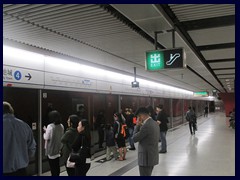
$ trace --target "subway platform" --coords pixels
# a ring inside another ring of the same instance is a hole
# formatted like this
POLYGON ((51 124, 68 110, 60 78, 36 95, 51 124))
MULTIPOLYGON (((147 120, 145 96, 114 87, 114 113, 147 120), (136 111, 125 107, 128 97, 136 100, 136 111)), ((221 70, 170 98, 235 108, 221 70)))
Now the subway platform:
MULTIPOLYGON (((228 119, 223 112, 219 112, 215 113, 211 113, 206 117, 198 117, 198 130, 195 135, 190 135, 188 124, 183 125, 172 130, 169 130, 167 134, 167 142, 168 146, 166 154, 159 154, 159 164, 154 167, 152 176, 235 176, 235 130, 229 127, 228 119)), ((98 161, 106 157, 104 155, 94 159, 91 163, 91 167, 86 176, 139 176, 139 172, 137 162, 137 149, 134 151, 127 151, 126 161, 117 161, 113 159, 102 163, 98 161)), ((60 176, 67 176, 65 169, 65 167, 61 167, 62 172, 61 172, 60 176)), ((49 176, 51 172, 47 172, 42 176, 49 176)), ((135 144, 136 148, 139 145, 135 144)), ((161 143, 159 143, 160 148, 161 143)))

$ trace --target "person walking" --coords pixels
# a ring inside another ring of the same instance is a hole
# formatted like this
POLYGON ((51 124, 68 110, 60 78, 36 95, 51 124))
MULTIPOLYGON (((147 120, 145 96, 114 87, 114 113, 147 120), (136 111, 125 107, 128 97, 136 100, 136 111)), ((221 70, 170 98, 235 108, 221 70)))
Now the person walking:
POLYGON ((66 169, 68 176, 74 176, 75 174, 75 170, 76 169, 67 167, 67 159, 68 159, 71 152, 73 143, 75 139, 78 135, 77 127, 80 120, 78 116, 76 115, 70 115, 67 121, 68 127, 68 128, 64 135, 62 136, 61 141, 63 145, 62 152, 62 158, 64 163, 66 167, 66 169))
POLYGON ((163 105, 158 105, 157 108, 158 114, 156 120, 157 118, 157 123, 159 124, 160 130, 161 147, 161 149, 159 153, 167 153, 167 146, 166 135, 168 130, 168 126, 167 123, 169 122, 168 119, 167 115, 164 110, 163 107, 163 105))
POLYGON ((3 175, 6 176, 27 176, 27 172, 26 169, 29 163, 30 157, 34 157, 36 149, 36 143, 34 139, 32 130, 31 129, 28 124, 14 116, 14 110, 11 105, 11 104, 7 102, 3 102, 3 175))
POLYGON ((51 123, 43 130, 45 131, 43 136, 45 141, 45 153, 48 158, 49 163, 52 177, 53 176, 59 176, 60 174, 60 166, 59 162, 61 154, 60 154, 63 144, 61 143, 61 139, 64 133, 64 127, 61 123, 61 116, 59 112, 55 110, 49 113, 49 120, 51 123))
POLYGON ((136 111, 135 115, 137 116, 137 123, 135 127, 133 138, 134 143, 139 142, 138 147, 138 161, 140 176, 151 176, 154 166, 158 164, 159 163, 158 144, 160 133, 159 127, 156 121, 155 121, 149 116, 149 112, 146 107, 141 107, 136 111))
POLYGON ((194 135, 196 130, 196 117, 195 113, 192 108, 191 106, 190 105, 188 109, 189 109, 186 113, 186 119, 189 123, 189 127, 191 135, 194 135))

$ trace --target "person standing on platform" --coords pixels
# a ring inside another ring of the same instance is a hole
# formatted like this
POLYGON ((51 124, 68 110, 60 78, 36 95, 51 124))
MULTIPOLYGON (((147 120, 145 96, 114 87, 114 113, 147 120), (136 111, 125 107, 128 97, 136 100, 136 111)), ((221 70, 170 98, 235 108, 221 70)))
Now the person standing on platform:
POLYGON ((14 116, 14 110, 11 105, 11 104, 7 102, 3 102, 3 175, 6 176, 27 176, 27 172, 26 169, 29 163, 29 159, 35 155, 36 147, 36 143, 34 139, 32 130, 31 129, 28 124, 14 116))
POLYGON ((157 107, 158 114, 156 119, 158 124, 159 124, 160 130, 161 147, 161 149, 159 153, 167 153, 167 145, 166 136, 168 128, 167 122, 168 124, 168 118, 163 108, 163 105, 160 105, 158 106, 157 107))
POLYGON ((138 147, 138 161, 140 176, 151 176, 154 166, 158 164, 159 163, 158 144, 160 133, 159 127, 156 121, 155 121, 149 116, 149 112, 146 107, 141 107, 136 111, 135 115, 137 116, 137 123, 135 127, 133 138, 134 142, 139 142, 138 147))
POLYGON ((129 150, 135 150, 135 146, 133 141, 132 139, 134 128, 135 125, 134 125, 133 121, 134 115, 131 108, 126 108, 125 110, 125 114, 126 124, 129 132, 129 136, 128 139, 130 147, 129 150))
POLYGON ((76 114, 79 118, 81 120, 82 119, 86 119, 87 118, 86 111, 84 104, 80 104, 78 107, 78 112, 77 110, 76 114))
POLYGON ((70 115, 67 121, 68 127, 68 128, 64 135, 62 136, 61 141, 63 145, 62 152, 62 157, 64 164, 65 162, 66 169, 68 176, 74 176, 75 174, 75 168, 70 168, 66 166, 67 160, 68 159, 70 154, 72 150, 72 146, 75 139, 78 135, 77 127, 80 120, 78 116, 76 115, 70 115))
POLYGON ((204 117, 208 117, 208 106, 206 105, 204 109, 204 117))
POLYGON ((43 136, 45 141, 45 153, 48 158, 49 163, 52 177, 53 176, 59 176, 60 174, 60 153, 63 146, 62 142, 61 144, 61 139, 64 133, 64 127, 61 123, 61 116, 59 112, 55 110, 49 113, 49 121, 51 122, 47 127, 44 127, 44 131, 45 131, 43 136))
POLYGON ((107 146, 106 151, 106 159, 107 161, 111 160, 111 152, 112 152, 115 159, 116 160, 118 159, 118 155, 117 150, 115 143, 113 128, 111 125, 112 124, 106 124, 106 148, 107 146))
POLYGON ((154 108, 150 105, 149 104, 146 108, 148 109, 149 113, 149 114, 152 118, 152 119, 156 121, 156 114, 154 108))
POLYGON ((96 124, 98 132, 98 139, 99 137, 98 141, 99 149, 105 148, 103 146, 104 139, 104 135, 105 121, 104 111, 102 110, 100 110, 97 115, 96 120, 96 124))
POLYGON ((115 120, 113 127, 114 134, 115 140, 117 144, 118 148, 119 156, 118 160, 121 161, 125 160, 126 158, 126 154, 127 152, 125 139, 122 133, 121 132, 122 127, 124 123, 122 118, 122 114, 120 113, 114 113, 114 122, 115 120))
POLYGON ((72 146, 72 148, 73 152, 78 153, 76 152, 81 152, 80 155, 81 158, 75 162, 75 176, 86 176, 87 173, 90 168, 91 164, 90 160, 91 156, 91 140, 90 129, 88 120, 82 118, 78 124, 78 125, 77 129, 78 133, 77 137, 74 142, 72 146))

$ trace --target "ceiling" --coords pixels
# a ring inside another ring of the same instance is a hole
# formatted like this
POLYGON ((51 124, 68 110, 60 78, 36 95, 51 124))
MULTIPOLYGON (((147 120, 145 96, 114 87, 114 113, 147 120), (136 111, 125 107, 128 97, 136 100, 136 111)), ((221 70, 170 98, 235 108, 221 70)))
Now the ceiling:
POLYGON ((111 70, 133 75, 133 67, 137 67, 137 76, 192 91, 207 91, 211 93, 213 89, 219 92, 234 92, 235 66, 235 4, 100 4, 3 4, 3 37, 4 41, 10 41, 35 47, 71 57, 76 58, 80 61, 103 67, 111 70), (155 50, 154 39, 155 32, 163 31, 157 34, 158 44, 157 42, 158 49, 177 47, 184 47, 186 54, 187 67, 183 69, 169 70, 163 70, 156 72, 147 72, 145 69, 145 51, 155 50), (173 42, 172 33, 165 30, 171 30, 175 28, 175 45, 173 42))

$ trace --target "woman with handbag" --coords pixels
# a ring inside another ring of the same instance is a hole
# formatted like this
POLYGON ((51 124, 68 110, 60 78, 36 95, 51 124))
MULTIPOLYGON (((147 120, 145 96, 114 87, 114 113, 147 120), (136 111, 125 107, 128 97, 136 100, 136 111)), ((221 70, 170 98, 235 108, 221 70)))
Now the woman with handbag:
POLYGON ((78 152, 79 153, 79 157, 75 162, 75 176, 86 176, 86 174, 90 168, 90 163, 91 151, 90 153, 91 142, 90 129, 88 121, 86 119, 82 119, 78 124, 77 130, 79 134, 72 146, 72 149, 74 153, 78 152))
POLYGON ((62 152, 62 158, 64 163, 66 167, 66 169, 68 176, 74 176, 75 174, 75 165, 72 167, 69 166, 67 162, 69 161, 67 161, 72 150, 72 146, 74 142, 75 139, 78 135, 77 127, 80 120, 78 116, 76 115, 70 115, 67 121, 68 127, 68 128, 64 135, 62 136, 61 141, 63 145, 62 152))

